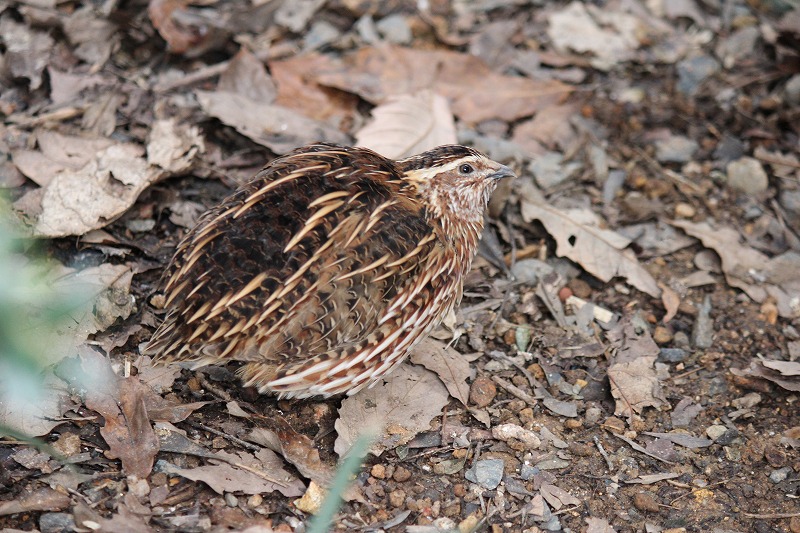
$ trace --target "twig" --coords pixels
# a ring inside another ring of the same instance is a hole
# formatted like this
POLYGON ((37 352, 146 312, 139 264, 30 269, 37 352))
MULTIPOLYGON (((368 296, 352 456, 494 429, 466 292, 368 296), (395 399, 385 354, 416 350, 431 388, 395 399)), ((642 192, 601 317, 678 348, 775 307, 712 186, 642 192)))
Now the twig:
POLYGON ((191 426, 224 438, 229 441, 242 447, 255 452, 261 451, 262 447, 245 441, 219 430, 198 422, 188 421, 191 426))
POLYGON ((688 492, 678 497, 671 501, 669 505, 674 505, 678 501, 683 498, 697 492, 717 486, 722 485, 736 478, 729 478, 709 485, 705 487, 699 487, 688 492))
POLYGON ((600 442, 599 438, 596 436, 594 436, 593 439, 598 450, 605 460, 607 464, 609 471, 612 472, 614 468, 609 456, 600 442))
POLYGON ((497 376, 492 376, 492 380, 508 392, 519 399, 524 401, 531 406, 536 406, 537 400, 522 390, 511 383, 497 376))
POLYGON ((675 464, 674 462, 662 458, 648 451, 634 441, 622 435, 612 432, 608 432, 612 435, 624 441, 630 445, 633 449, 650 457, 668 464, 675 464))
POLYGON ((743 515, 750 518, 761 519, 778 519, 791 518, 800 516, 800 512, 790 513, 775 513, 761 514, 757 514, 742 512, 742 516, 743 515))

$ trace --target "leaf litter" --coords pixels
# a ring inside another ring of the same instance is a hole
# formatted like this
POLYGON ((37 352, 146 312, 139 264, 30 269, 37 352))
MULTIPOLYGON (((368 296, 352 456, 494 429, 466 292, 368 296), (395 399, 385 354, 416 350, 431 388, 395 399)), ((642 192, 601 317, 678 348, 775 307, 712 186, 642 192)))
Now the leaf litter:
POLYGON ((777 123, 792 129, 798 84, 784 40, 796 34, 796 12, 781 13, 739 2, 733 23, 706 3, 612 2, 601 9, 584 2, 538 7, 535 16, 521 3, 478 2, 428 6, 423 13, 396 12, 384 5, 271 2, 242 6, 155 1, 127 27, 125 6, 63 6, 50 2, 4 8, 0 28, 5 60, 0 75, 0 110, 9 118, 0 135, 0 152, 6 154, 3 183, 35 236, 85 236, 45 241, 50 255, 71 266, 66 275, 98 280, 86 299, 93 305, 59 333, 45 360, 56 363, 58 377, 44 373, 42 401, 0 405, 0 421, 28 434, 46 436, 92 473, 68 481, 72 492, 41 492, 45 478, 65 474, 58 462, 15 442, 0 450, 0 482, 15 479, 0 527, 17 526, 23 511, 45 524, 64 519, 86 528, 143 531, 153 527, 194 528, 296 527, 304 513, 313 512, 347 444, 372 420, 385 427, 340 516, 340 527, 474 527, 479 521, 606 531, 615 526, 654 530, 675 519, 702 530, 711 514, 727 513, 739 531, 753 528, 753 520, 718 496, 718 483, 737 501, 752 502, 742 486, 754 484, 770 509, 787 509, 784 472, 797 421, 788 407, 797 391, 796 221, 800 219, 795 148, 777 123), (409 362, 374 388, 345 399, 287 403, 241 391, 229 370, 192 374, 135 357, 155 322, 148 301, 162 263, 198 213, 272 156, 319 139, 365 144, 396 158, 444 142, 470 143, 517 169, 520 178, 497 196, 488 222, 495 242, 465 282, 464 314, 450 324, 457 333, 421 345, 409 362), (463 472, 488 463, 501 465, 491 493, 463 472), (715 497, 713 507, 672 506, 695 485, 715 497), (496 283, 510 272, 526 272, 532 260, 546 265, 551 275, 496 283), (632 487, 653 483, 658 512, 643 506, 632 487), (757 172, 759 180, 742 179, 737 160, 757 172), (760 126, 747 125, 742 109, 760 126), (135 474, 121 481, 102 476, 135 474), (86 506, 103 498, 107 508, 86 506))

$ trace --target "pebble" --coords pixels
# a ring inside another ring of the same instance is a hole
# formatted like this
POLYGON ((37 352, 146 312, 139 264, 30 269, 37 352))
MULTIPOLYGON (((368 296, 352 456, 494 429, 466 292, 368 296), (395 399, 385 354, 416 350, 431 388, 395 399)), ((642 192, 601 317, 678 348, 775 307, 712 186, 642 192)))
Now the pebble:
POLYGON ((779 448, 771 444, 766 446, 764 453, 764 456, 768 463, 774 468, 780 468, 785 466, 787 457, 785 452, 779 448))
POLYGON ((375 464, 371 469, 370 473, 374 478, 379 479, 384 479, 386 473, 384 465, 380 464, 375 464))
POLYGON ((501 459, 477 460, 470 469, 465 472, 465 476, 468 480, 478 484, 488 490, 493 490, 500 484, 504 471, 505 462, 501 459))
POLYGON ((690 341, 688 336, 684 331, 679 331, 674 334, 673 343, 676 347, 685 348, 690 348, 690 341))
POLYGON ((725 68, 730 69, 741 59, 753 53, 756 42, 760 34, 759 28, 755 26, 747 26, 737 30, 726 38, 720 40, 715 50, 716 54, 722 61, 725 68))
POLYGON ((404 482, 411 478, 411 472, 407 469, 401 466, 398 466, 393 475, 393 479, 398 482, 404 482))
POLYGON ((413 38, 411 29, 405 16, 398 14, 394 14, 385 17, 376 23, 377 30, 382 34, 387 41, 396 44, 409 44, 413 38))
POLYGON ((233 494, 228 492, 224 494, 224 499, 226 504, 230 507, 237 507, 238 505, 238 498, 233 494))
POLYGON ((574 295, 580 298, 585 299, 590 298, 592 294, 592 290, 590 285, 585 281, 579 278, 575 278, 570 281, 567 285, 572 291, 574 295))
POLYGON ((570 466, 569 462, 565 460, 557 458, 549 458, 551 459, 546 459, 540 462, 536 463, 536 467, 542 470, 553 470, 566 468, 570 466))
POLYGON ((751 392, 739 398, 732 400, 731 404, 739 409, 746 409, 754 407, 762 401, 762 397, 759 393, 755 392, 751 392))
POLYGON ((602 410, 596 407, 591 407, 586 410, 584 418, 587 427, 591 427, 597 424, 599 420, 602 415, 602 410))
POLYGON ((785 97, 787 104, 800 105, 800 74, 794 74, 789 80, 786 84, 784 89, 785 93, 785 97))
POLYGON ((650 512, 659 512, 659 506, 657 502, 652 494, 648 492, 640 492, 635 495, 633 501, 635 507, 641 511, 650 512))
POLYGON ((694 217, 696 213, 696 209, 691 205, 683 202, 680 202, 675 205, 674 212, 675 216, 679 218, 685 218, 690 219, 694 217))
POLYGON ((50 512, 48 513, 43 513, 39 519, 39 530, 43 533, 59 533, 63 531, 76 531, 76 525, 72 513, 50 512))
POLYGON ((259 494, 254 494, 249 497, 247 501, 247 505, 249 509, 254 509, 260 506, 263 502, 263 497, 259 494))
POLYGON ((662 326, 657 326, 654 331, 653 340, 658 344, 666 344, 673 340, 673 335, 671 331, 667 328, 662 326))
POLYGON ((389 495, 389 501, 392 506, 398 508, 404 505, 406 498, 406 494, 404 490, 400 489, 397 489, 392 491, 389 495))
POLYGON ((791 471, 791 467, 782 467, 784 468, 777 469, 772 471, 769 476, 769 480, 776 484, 786 480, 791 471))
POLYGON ((788 218, 800 224, 800 189, 791 190, 789 189, 783 189, 779 196, 779 203, 787 212, 788 218))
POLYGON ((710 439, 715 440, 722 436, 727 430, 726 426, 720 425, 711 425, 706 430, 706 434, 710 439))
POLYGON ((760 161, 751 157, 743 157, 729 163, 726 168, 728 185, 733 189, 748 194, 755 194, 763 192, 768 188, 768 177, 760 161))
POLYGON ((554 271, 554 268, 549 264, 537 259, 524 259, 515 263, 511 268, 511 272, 517 281, 533 285, 537 284, 540 279, 554 271))
POLYGON ((470 387, 469 400, 478 407, 486 407, 493 401, 497 393, 496 387, 493 381, 489 378, 485 376, 478 376, 473 382, 470 387))
POLYGON ((658 358, 658 362, 671 363, 676 363, 684 361, 687 355, 686 351, 680 348, 661 348, 658 358))
POLYGON ((701 83, 714 74, 720 69, 720 63, 712 57, 707 55, 700 55, 680 61, 677 65, 678 80, 677 89, 681 92, 690 96, 696 93, 701 83))
POLYGON ((667 163, 671 162, 680 163, 684 163, 689 162, 699 146, 697 142, 687 137, 678 135, 673 135, 655 143, 656 151, 656 157, 658 161, 667 163))
POLYGON ((695 347, 705 349, 709 348, 713 345, 714 327, 713 320, 710 315, 711 309, 711 300, 707 294, 702 305, 698 306, 698 314, 695 321, 692 333, 692 340, 695 347))
POLYGON ((789 526, 789 528, 792 533, 800 533, 800 516, 795 516, 790 519, 789 526))

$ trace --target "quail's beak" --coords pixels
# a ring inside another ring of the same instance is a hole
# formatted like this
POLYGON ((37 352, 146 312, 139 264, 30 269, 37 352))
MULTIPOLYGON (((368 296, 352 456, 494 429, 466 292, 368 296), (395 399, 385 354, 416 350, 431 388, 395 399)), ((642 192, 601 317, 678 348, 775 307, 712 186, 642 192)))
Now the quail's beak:
POLYGON ((498 170, 491 174, 490 177, 491 178, 499 181, 500 179, 509 178, 516 178, 516 174, 508 167, 504 165, 499 165, 498 170))

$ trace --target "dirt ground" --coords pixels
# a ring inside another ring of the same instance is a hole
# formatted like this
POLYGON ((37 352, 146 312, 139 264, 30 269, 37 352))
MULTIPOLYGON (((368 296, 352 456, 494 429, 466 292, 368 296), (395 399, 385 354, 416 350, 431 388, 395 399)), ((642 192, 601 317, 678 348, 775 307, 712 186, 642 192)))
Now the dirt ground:
MULTIPOLYGON (((336 531, 800 532, 800 5, 790 0, 759 2, 705 0, 576 2, 281 0, 254 2, 0 1, 0 183, 36 246, 13 249, 2 270, 22 256, 45 258, 56 270, 50 288, 78 290, 89 308, 44 335, 38 400, 13 400, 9 365, 0 371, 0 515, 3 531, 304 531, 348 449, 367 426, 379 431, 335 518, 336 531), (515 169, 519 178, 497 190, 459 311, 397 372, 376 387, 345 399, 279 400, 241 387, 233 365, 198 369, 155 367, 138 353, 164 315, 154 301, 163 267, 197 217, 274 157, 314 140, 368 146, 394 159, 451 141, 471 145, 515 169), (26 435, 50 446, 29 445, 26 435)), ((17 314, 44 317, 47 295, 17 314)))

